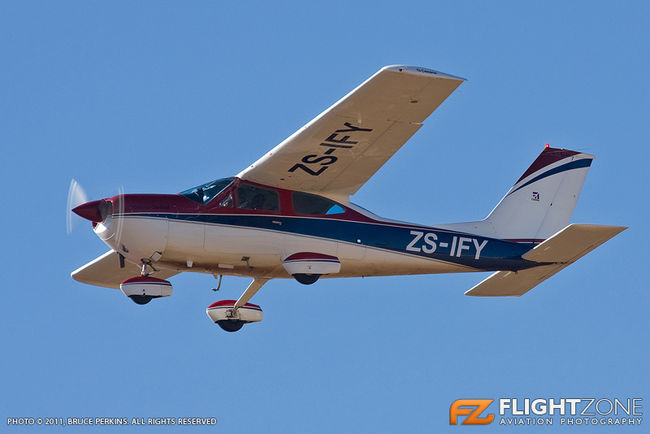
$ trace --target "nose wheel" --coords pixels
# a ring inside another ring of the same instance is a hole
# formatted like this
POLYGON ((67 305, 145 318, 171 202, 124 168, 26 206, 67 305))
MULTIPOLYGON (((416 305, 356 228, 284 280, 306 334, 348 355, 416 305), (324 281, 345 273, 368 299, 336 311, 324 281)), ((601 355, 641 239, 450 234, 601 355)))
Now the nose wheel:
POLYGON ((146 270, 149 266, 153 271, 157 271, 151 264, 149 260, 141 259, 142 265, 140 276, 129 278, 120 283, 120 288, 124 294, 128 297, 135 303, 139 305, 143 305, 147 304, 154 298, 170 296, 173 291, 171 282, 150 276, 151 273, 146 270))

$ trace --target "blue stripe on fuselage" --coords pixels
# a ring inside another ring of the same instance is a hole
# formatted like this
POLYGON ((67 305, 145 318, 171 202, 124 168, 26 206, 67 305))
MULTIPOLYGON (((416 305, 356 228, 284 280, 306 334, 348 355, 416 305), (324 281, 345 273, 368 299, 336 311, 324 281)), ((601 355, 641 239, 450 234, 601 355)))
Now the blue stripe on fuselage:
POLYGON ((515 270, 527 268, 539 264, 524 260, 520 257, 534 246, 529 243, 517 243, 462 233, 423 227, 408 227, 379 223, 366 223, 332 219, 282 216, 218 214, 174 214, 138 213, 128 215, 224 225, 246 228, 262 229, 316 237, 370 247, 385 249, 397 252, 459 264, 486 270, 515 270), (458 249, 463 246, 459 257, 458 249), (478 259, 476 250, 480 250, 478 259), (274 222, 282 222, 281 226, 274 222), (434 243, 435 250, 431 251, 434 243))

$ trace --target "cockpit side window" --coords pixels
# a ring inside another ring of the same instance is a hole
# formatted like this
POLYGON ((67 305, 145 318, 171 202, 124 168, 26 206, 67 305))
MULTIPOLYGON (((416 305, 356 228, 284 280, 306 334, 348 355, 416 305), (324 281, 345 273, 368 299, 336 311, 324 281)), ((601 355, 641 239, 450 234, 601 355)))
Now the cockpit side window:
POLYGON ((276 191, 243 183, 238 187, 236 192, 237 204, 237 208, 245 209, 258 210, 279 211, 279 196, 276 191))
POLYGON ((313 215, 329 215, 342 214, 346 211, 342 207, 335 202, 320 196, 299 192, 294 192, 292 195, 292 199, 294 211, 298 214, 313 215))
POLYGON ((222 178, 184 191, 179 193, 194 201, 203 204, 207 204, 226 188, 234 182, 234 178, 222 178))
POLYGON ((223 207, 228 207, 232 208, 233 207, 233 203, 232 192, 230 192, 219 202, 218 206, 223 207))

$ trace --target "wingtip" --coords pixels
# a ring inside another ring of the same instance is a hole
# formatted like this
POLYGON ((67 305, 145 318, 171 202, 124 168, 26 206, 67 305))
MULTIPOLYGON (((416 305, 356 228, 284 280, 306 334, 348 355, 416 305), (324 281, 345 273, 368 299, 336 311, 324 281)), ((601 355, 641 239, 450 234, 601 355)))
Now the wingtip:
POLYGON ((457 76, 428 68, 418 66, 406 65, 390 65, 382 67, 381 71, 390 71, 413 74, 415 75, 434 76, 440 78, 442 78, 463 81, 467 81, 467 79, 457 76))

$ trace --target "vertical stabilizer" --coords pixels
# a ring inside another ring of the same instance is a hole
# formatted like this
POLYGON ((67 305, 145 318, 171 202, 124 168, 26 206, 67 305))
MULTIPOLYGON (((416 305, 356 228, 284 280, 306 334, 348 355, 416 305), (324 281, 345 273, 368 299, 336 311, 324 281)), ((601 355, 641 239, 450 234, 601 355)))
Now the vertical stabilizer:
POLYGON ((438 227, 508 240, 524 242, 542 242, 568 225, 587 173, 594 156, 569 150, 552 148, 547 146, 485 219, 481 221, 440 225, 438 227))
POLYGON ((594 156, 569 150, 546 147, 491 212, 486 219, 499 238, 521 241, 540 241, 549 237, 568 225, 587 173, 594 156))

